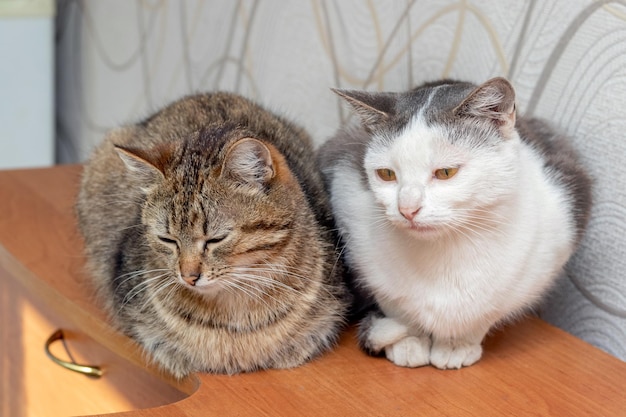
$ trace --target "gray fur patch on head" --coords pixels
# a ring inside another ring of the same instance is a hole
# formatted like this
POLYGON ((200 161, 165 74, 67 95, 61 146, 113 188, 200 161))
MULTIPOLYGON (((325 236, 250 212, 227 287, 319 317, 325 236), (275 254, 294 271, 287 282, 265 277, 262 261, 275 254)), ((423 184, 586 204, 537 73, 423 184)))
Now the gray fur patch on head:
POLYGON ((458 109, 465 104, 469 96, 478 89, 473 83, 450 80, 445 80, 438 82, 428 83, 402 94, 398 94, 394 112, 385 124, 379 124, 373 132, 369 146, 390 146, 399 133, 406 129, 413 120, 420 119, 427 125, 441 127, 446 134, 446 138, 452 143, 458 143, 465 142, 466 146, 472 147, 493 146, 501 141, 501 136, 497 125, 493 123, 493 119, 484 116, 460 114, 458 109))

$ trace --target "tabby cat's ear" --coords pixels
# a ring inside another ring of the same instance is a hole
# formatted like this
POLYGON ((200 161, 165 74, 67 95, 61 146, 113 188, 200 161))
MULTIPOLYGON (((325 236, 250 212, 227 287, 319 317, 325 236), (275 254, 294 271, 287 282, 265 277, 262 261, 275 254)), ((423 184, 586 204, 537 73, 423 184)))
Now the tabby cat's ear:
POLYGON ((270 151, 267 146, 257 139, 251 138, 243 138, 234 143, 229 149, 224 162, 221 175, 228 177, 243 184, 251 185, 257 188, 264 188, 275 175, 275 170, 270 151))
POLYGON ((121 159, 124 163, 131 174, 134 175, 143 182, 153 182, 156 180, 164 178, 164 166, 166 162, 165 155, 154 150, 150 151, 142 149, 137 149, 114 145, 116 151, 121 159))
POLYGON ((491 119, 506 137, 514 130, 516 117, 515 92, 511 84, 505 78, 499 77, 491 79, 479 86, 469 94, 467 98, 455 109, 455 113, 460 116, 470 116, 491 119))
POLYGON ((393 93, 378 93, 352 90, 348 90, 330 89, 349 103, 359 116, 364 127, 370 130, 374 129, 379 125, 386 122, 395 112, 395 107, 397 100, 397 94, 393 93))

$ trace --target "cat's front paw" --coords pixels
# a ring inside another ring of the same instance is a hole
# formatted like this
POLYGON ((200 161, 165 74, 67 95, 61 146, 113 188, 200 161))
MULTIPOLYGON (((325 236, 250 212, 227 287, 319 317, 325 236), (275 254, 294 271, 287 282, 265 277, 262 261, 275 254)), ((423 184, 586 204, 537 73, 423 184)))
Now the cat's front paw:
POLYGON ((482 348, 480 344, 462 344, 458 345, 443 343, 438 343, 434 342, 430 354, 430 363, 434 366, 440 369, 458 369, 465 366, 469 366, 480 360, 482 353, 482 348))
POLYGON ((430 342, 430 337, 422 337, 408 336, 392 344, 385 347, 385 353, 388 360, 399 366, 406 367, 419 367, 429 364, 430 342))
POLYGON ((405 325, 393 318, 383 316, 381 312, 370 312, 361 322, 359 326, 359 332, 358 336, 360 345, 365 351, 376 356, 380 353, 388 346, 393 344, 406 337, 408 333, 408 329, 405 325))

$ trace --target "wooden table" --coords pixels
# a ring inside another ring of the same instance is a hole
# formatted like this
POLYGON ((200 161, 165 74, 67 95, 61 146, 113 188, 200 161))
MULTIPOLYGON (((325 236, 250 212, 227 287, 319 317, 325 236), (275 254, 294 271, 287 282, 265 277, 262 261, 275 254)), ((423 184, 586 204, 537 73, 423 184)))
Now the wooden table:
MULTIPOLYGON (((190 395, 181 401, 154 409, 129 411, 118 415, 131 416, 209 416, 215 415, 268 416, 397 416, 414 415, 487 416, 491 415, 626 416, 626 363, 536 318, 529 317, 489 336, 486 341, 483 360, 466 369, 442 371, 429 367, 410 369, 397 367, 385 359, 368 357, 357 349, 353 328, 344 334, 338 347, 318 360, 293 370, 273 370, 233 376, 199 374, 180 382, 168 381, 190 395)), ((52 168, 0 172, 0 267, 9 273, 0 279, 16 279, 31 293, 49 305, 83 332, 112 351, 154 372, 144 361, 136 345, 110 329, 101 310, 94 304, 83 269, 82 245, 75 226, 72 208, 81 169, 78 165, 52 168)))

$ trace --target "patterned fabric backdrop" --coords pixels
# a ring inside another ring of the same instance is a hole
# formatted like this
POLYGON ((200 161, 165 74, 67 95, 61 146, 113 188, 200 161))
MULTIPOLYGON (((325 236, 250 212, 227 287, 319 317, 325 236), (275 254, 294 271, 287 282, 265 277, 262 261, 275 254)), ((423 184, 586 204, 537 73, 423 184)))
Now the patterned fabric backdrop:
POLYGON ((480 82, 497 75, 507 76, 515 86, 520 113, 548 118, 570 134, 596 182, 591 223, 581 248, 568 265, 564 276, 540 310, 545 319, 626 361, 626 116, 626 1, 558 0, 549 1, 489 0, 312 0, 308 1, 260 0, 223 1, 219 0, 107 0, 60 1, 57 19, 57 153, 59 162, 83 161, 109 127, 136 121, 172 100, 189 93, 217 89, 234 91, 248 96, 303 125, 319 145, 351 117, 348 111, 330 91, 330 87, 378 90, 404 90, 428 80, 447 77, 480 82))

